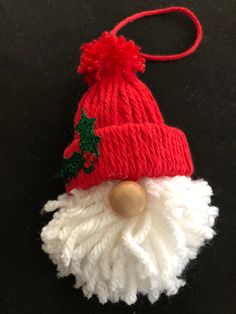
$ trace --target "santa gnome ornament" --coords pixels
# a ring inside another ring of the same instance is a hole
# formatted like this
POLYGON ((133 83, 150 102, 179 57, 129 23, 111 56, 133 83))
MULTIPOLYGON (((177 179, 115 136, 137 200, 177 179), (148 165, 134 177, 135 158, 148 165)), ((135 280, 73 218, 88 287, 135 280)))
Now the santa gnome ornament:
POLYGON ((152 304, 161 294, 174 295, 185 283, 181 275, 188 262, 196 257, 200 247, 214 236, 213 224, 218 213, 218 208, 211 206, 212 189, 205 180, 192 180, 193 167, 191 156, 185 135, 181 130, 167 125, 149 88, 137 78, 136 72, 144 72, 146 60, 168 61, 180 59, 192 53, 197 49, 202 37, 202 28, 196 16, 190 10, 180 7, 171 7, 164 9, 141 12, 125 19, 111 31, 105 32, 97 39, 83 45, 80 65, 77 71, 84 75, 89 87, 79 103, 74 122, 74 139, 64 152, 62 167, 59 174, 66 181, 66 194, 60 195, 56 201, 48 201, 44 207, 44 211, 51 212, 56 210, 51 221, 42 229, 41 236, 43 243, 43 249, 57 267, 59 277, 74 275, 76 288, 82 288, 84 295, 88 298, 95 294, 101 303, 123 301, 130 305, 135 302, 138 294, 146 295, 152 304), (133 41, 117 35, 118 31, 128 23, 145 16, 170 13, 177 12, 187 15, 196 26, 196 39, 192 47, 182 53, 163 56, 144 54, 133 41))

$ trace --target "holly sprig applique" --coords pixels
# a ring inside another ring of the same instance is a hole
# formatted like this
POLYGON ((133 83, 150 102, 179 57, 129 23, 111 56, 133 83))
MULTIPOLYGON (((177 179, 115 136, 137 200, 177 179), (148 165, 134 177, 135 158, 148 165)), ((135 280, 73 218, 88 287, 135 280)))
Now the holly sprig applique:
POLYGON ((65 149, 63 158, 63 162, 62 167, 59 172, 59 176, 63 178, 68 181, 72 177, 76 177, 79 171, 83 170, 87 173, 91 173, 94 169, 94 165, 99 156, 98 145, 100 141, 100 137, 95 135, 94 130, 94 125, 97 118, 88 118, 85 112, 83 108, 80 120, 78 124, 74 129, 75 133, 75 138, 69 146, 65 149))

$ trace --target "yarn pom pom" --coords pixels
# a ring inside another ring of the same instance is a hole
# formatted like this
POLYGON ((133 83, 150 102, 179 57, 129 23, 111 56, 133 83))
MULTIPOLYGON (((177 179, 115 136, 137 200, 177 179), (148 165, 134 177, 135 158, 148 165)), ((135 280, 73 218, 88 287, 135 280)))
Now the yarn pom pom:
POLYGON ((85 80, 88 84, 92 84, 98 80, 103 76, 107 74, 115 75, 121 73, 129 75, 134 73, 138 71, 143 73, 145 69, 145 59, 141 56, 140 52, 140 48, 134 44, 132 40, 127 41, 122 35, 118 37, 112 34, 113 33, 104 32, 101 37, 88 43, 84 44, 81 48, 82 53, 81 58, 80 66, 78 68, 78 73, 85 75, 85 80))

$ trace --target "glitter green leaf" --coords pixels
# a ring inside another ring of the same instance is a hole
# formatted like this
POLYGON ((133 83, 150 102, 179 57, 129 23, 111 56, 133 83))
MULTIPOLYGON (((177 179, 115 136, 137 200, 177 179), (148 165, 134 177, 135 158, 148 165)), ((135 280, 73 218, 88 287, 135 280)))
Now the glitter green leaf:
POLYGON ((98 145, 100 141, 100 137, 95 135, 94 130, 94 125, 97 118, 88 118, 83 108, 80 120, 78 124, 75 128, 75 130, 79 135, 80 139, 79 144, 79 152, 75 151, 69 159, 63 158, 63 162, 62 167, 58 175, 63 178, 67 181, 72 177, 76 177, 79 171, 83 170, 88 174, 94 171, 94 164, 99 156, 98 145))

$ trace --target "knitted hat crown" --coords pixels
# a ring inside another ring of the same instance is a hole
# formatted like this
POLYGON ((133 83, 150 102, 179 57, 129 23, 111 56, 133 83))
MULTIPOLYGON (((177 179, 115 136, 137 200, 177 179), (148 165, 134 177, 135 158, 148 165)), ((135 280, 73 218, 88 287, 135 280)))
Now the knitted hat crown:
MULTIPOLYGON (((158 106, 148 87, 137 77, 136 72, 144 72, 146 59, 165 61, 179 59, 193 52, 197 47, 201 38, 201 30, 191 15, 197 29, 197 38, 193 46, 185 52, 177 55, 159 56, 153 56, 141 53, 140 48, 131 40, 127 41, 123 36, 117 36, 116 32, 124 25, 138 17, 134 14, 129 21, 125 20, 110 32, 103 33, 101 37, 89 43, 84 44, 81 48, 82 53, 80 66, 78 68, 78 72, 85 75, 85 81, 89 84, 89 88, 79 103, 74 122, 75 130, 75 137, 71 144, 67 147, 64 153, 64 163, 62 174, 67 180, 66 189, 70 191, 75 188, 88 188, 106 181, 115 179, 136 181, 142 177, 154 177, 184 175, 189 177, 194 170, 186 137, 182 131, 165 124, 158 106)), ((158 14, 167 13, 159 10, 158 14)))

